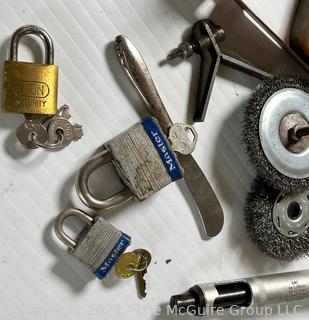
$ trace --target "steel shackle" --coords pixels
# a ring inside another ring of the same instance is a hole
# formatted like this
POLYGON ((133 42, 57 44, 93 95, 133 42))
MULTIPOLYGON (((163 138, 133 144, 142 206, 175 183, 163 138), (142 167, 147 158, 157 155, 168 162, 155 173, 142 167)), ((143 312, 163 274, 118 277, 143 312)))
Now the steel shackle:
POLYGON ((54 49, 53 42, 50 36, 45 30, 40 27, 33 25, 26 25, 16 30, 13 34, 11 39, 10 48, 10 60, 13 61, 17 61, 18 59, 18 48, 20 40, 20 39, 26 35, 35 35, 37 36, 43 41, 45 49, 45 64, 53 64, 54 62, 54 49))
POLYGON ((89 186, 89 179, 91 175, 95 170, 104 165, 112 161, 112 155, 108 150, 104 149, 103 151, 92 157, 81 167, 77 174, 76 181, 76 190, 79 197, 83 203, 87 206, 91 208, 100 209, 109 209, 120 206, 134 197, 130 189, 126 187, 114 195, 106 199, 100 199, 94 196, 91 192, 89 186))
POLYGON ((87 224, 91 226, 93 224, 94 220, 93 218, 82 211, 78 209, 73 208, 69 208, 60 212, 55 221, 54 226, 54 230, 57 236, 65 245, 71 249, 74 249, 77 245, 75 241, 66 234, 63 229, 64 220, 71 216, 74 216, 85 222, 87 224))

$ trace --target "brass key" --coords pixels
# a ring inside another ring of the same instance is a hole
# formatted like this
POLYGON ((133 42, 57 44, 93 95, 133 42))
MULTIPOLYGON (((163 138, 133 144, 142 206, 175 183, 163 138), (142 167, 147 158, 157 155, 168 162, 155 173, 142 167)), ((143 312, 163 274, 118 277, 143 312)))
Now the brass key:
POLYGON ((133 252, 136 253, 140 256, 140 260, 139 271, 136 272, 137 279, 138 293, 139 293, 140 297, 144 298, 146 295, 146 283, 144 277, 147 272, 147 269, 151 261, 151 253, 146 250, 142 249, 133 250, 135 251, 133 252))
POLYGON ((134 252, 129 252, 124 254, 119 258, 119 259, 115 266, 115 271, 117 276, 122 279, 126 279, 131 277, 136 274, 137 270, 139 270, 139 266, 141 262, 141 256, 134 252))
POLYGON ((119 259, 115 266, 115 272, 118 277, 122 279, 126 279, 131 277, 136 274, 137 280, 138 292, 140 297, 146 297, 146 285, 145 281, 144 276, 147 272, 147 269, 151 261, 151 253, 144 249, 137 249, 132 252, 124 253, 119 259))

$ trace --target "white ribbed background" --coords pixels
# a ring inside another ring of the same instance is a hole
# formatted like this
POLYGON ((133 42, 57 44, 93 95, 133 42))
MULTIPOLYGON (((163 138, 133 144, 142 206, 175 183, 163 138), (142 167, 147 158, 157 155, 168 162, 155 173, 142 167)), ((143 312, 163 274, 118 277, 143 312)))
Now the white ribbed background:
MULTIPOLYGON (((72 108, 73 120, 82 124, 85 132, 83 139, 59 152, 49 152, 45 150, 25 151, 16 144, 15 129, 22 120, 21 116, 14 114, 0 114, 0 198, 1 204, 0 227, 0 320, 120 319, 165 319, 165 306, 172 294, 180 293, 196 283, 308 268, 308 260, 290 264, 280 264, 266 257, 250 242, 243 224, 242 208, 247 190, 254 176, 239 141, 243 104, 258 81, 222 66, 216 79, 205 123, 195 124, 200 137, 194 156, 207 176, 218 196, 225 212, 225 225, 221 234, 214 239, 206 241, 201 238, 199 230, 200 220, 183 182, 169 186, 143 203, 131 203, 106 215, 112 223, 132 236, 132 249, 142 247, 151 251, 154 263, 150 266, 147 276, 147 296, 143 301, 137 297, 135 279, 119 280, 112 275, 105 281, 98 281, 81 265, 65 252, 65 248, 52 233, 52 221, 62 209, 73 206, 87 210, 77 198, 74 188, 74 174, 84 161, 104 142, 139 121, 147 112, 145 108, 119 66, 111 43, 117 34, 125 34, 142 53, 169 113, 175 121, 187 121, 191 117, 194 99, 190 93, 191 79, 196 83, 198 59, 193 58, 176 66, 159 65, 169 51, 178 45, 184 33, 197 19, 209 16, 224 27, 227 36, 226 45, 268 71, 279 70, 299 71, 298 66, 275 46, 245 18, 231 0, 206 1, 196 0, 65 0, 0 0, 0 56, 3 61, 7 56, 10 34, 23 24, 37 24, 46 29, 53 37, 55 48, 55 62, 60 67, 59 90, 59 104, 68 103, 72 108)), ((295 0, 248 0, 247 2, 285 39, 294 8, 295 0)), ((31 56, 32 49, 37 60, 43 57, 37 40, 29 39, 22 42, 21 58, 31 56)), ((93 180, 98 189, 108 190, 113 176, 106 172, 93 180)), ((282 316, 283 319, 308 319, 309 308, 296 316, 282 316)))

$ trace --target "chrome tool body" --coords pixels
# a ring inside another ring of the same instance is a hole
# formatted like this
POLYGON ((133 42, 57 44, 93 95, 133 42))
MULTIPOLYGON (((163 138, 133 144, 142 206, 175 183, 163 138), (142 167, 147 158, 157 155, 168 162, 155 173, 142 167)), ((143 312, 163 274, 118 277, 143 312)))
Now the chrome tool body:
POLYGON ((256 306, 261 306, 286 303, 301 301, 309 298, 309 270, 301 271, 268 275, 243 279, 226 281, 214 283, 199 284, 189 289, 187 293, 179 295, 172 296, 170 300, 170 305, 176 312, 185 310, 192 311, 192 309, 196 309, 195 315, 203 315, 203 312, 220 308, 227 309, 233 307, 246 308, 256 306))

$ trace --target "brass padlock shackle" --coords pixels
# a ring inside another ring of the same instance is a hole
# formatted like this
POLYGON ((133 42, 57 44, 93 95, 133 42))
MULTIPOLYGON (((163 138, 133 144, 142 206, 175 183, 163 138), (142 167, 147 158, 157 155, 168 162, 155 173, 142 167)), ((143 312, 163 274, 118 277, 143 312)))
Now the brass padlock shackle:
POLYGON ((57 236, 65 245, 71 249, 74 249, 77 245, 75 241, 66 234, 63 229, 64 220, 71 216, 75 216, 89 225, 92 225, 94 220, 91 216, 88 215, 84 212, 78 209, 74 208, 69 208, 60 212, 55 221, 54 226, 54 230, 57 236))
POLYGON ((112 161, 112 155, 108 150, 104 149, 104 150, 91 158, 81 167, 77 174, 76 181, 76 190, 82 202, 87 206, 91 208, 100 209, 109 209, 117 207, 132 199, 133 195, 130 189, 127 187, 122 190, 114 195, 106 199, 100 199, 94 196, 91 192, 88 184, 90 176, 95 170, 104 165, 112 161))
POLYGON ((53 42, 50 36, 45 30, 40 27, 33 25, 28 25, 21 27, 14 32, 11 39, 10 48, 10 60, 13 61, 17 61, 18 59, 18 48, 20 40, 23 37, 30 34, 38 36, 43 42, 45 47, 45 64, 54 64, 54 49, 53 42))

